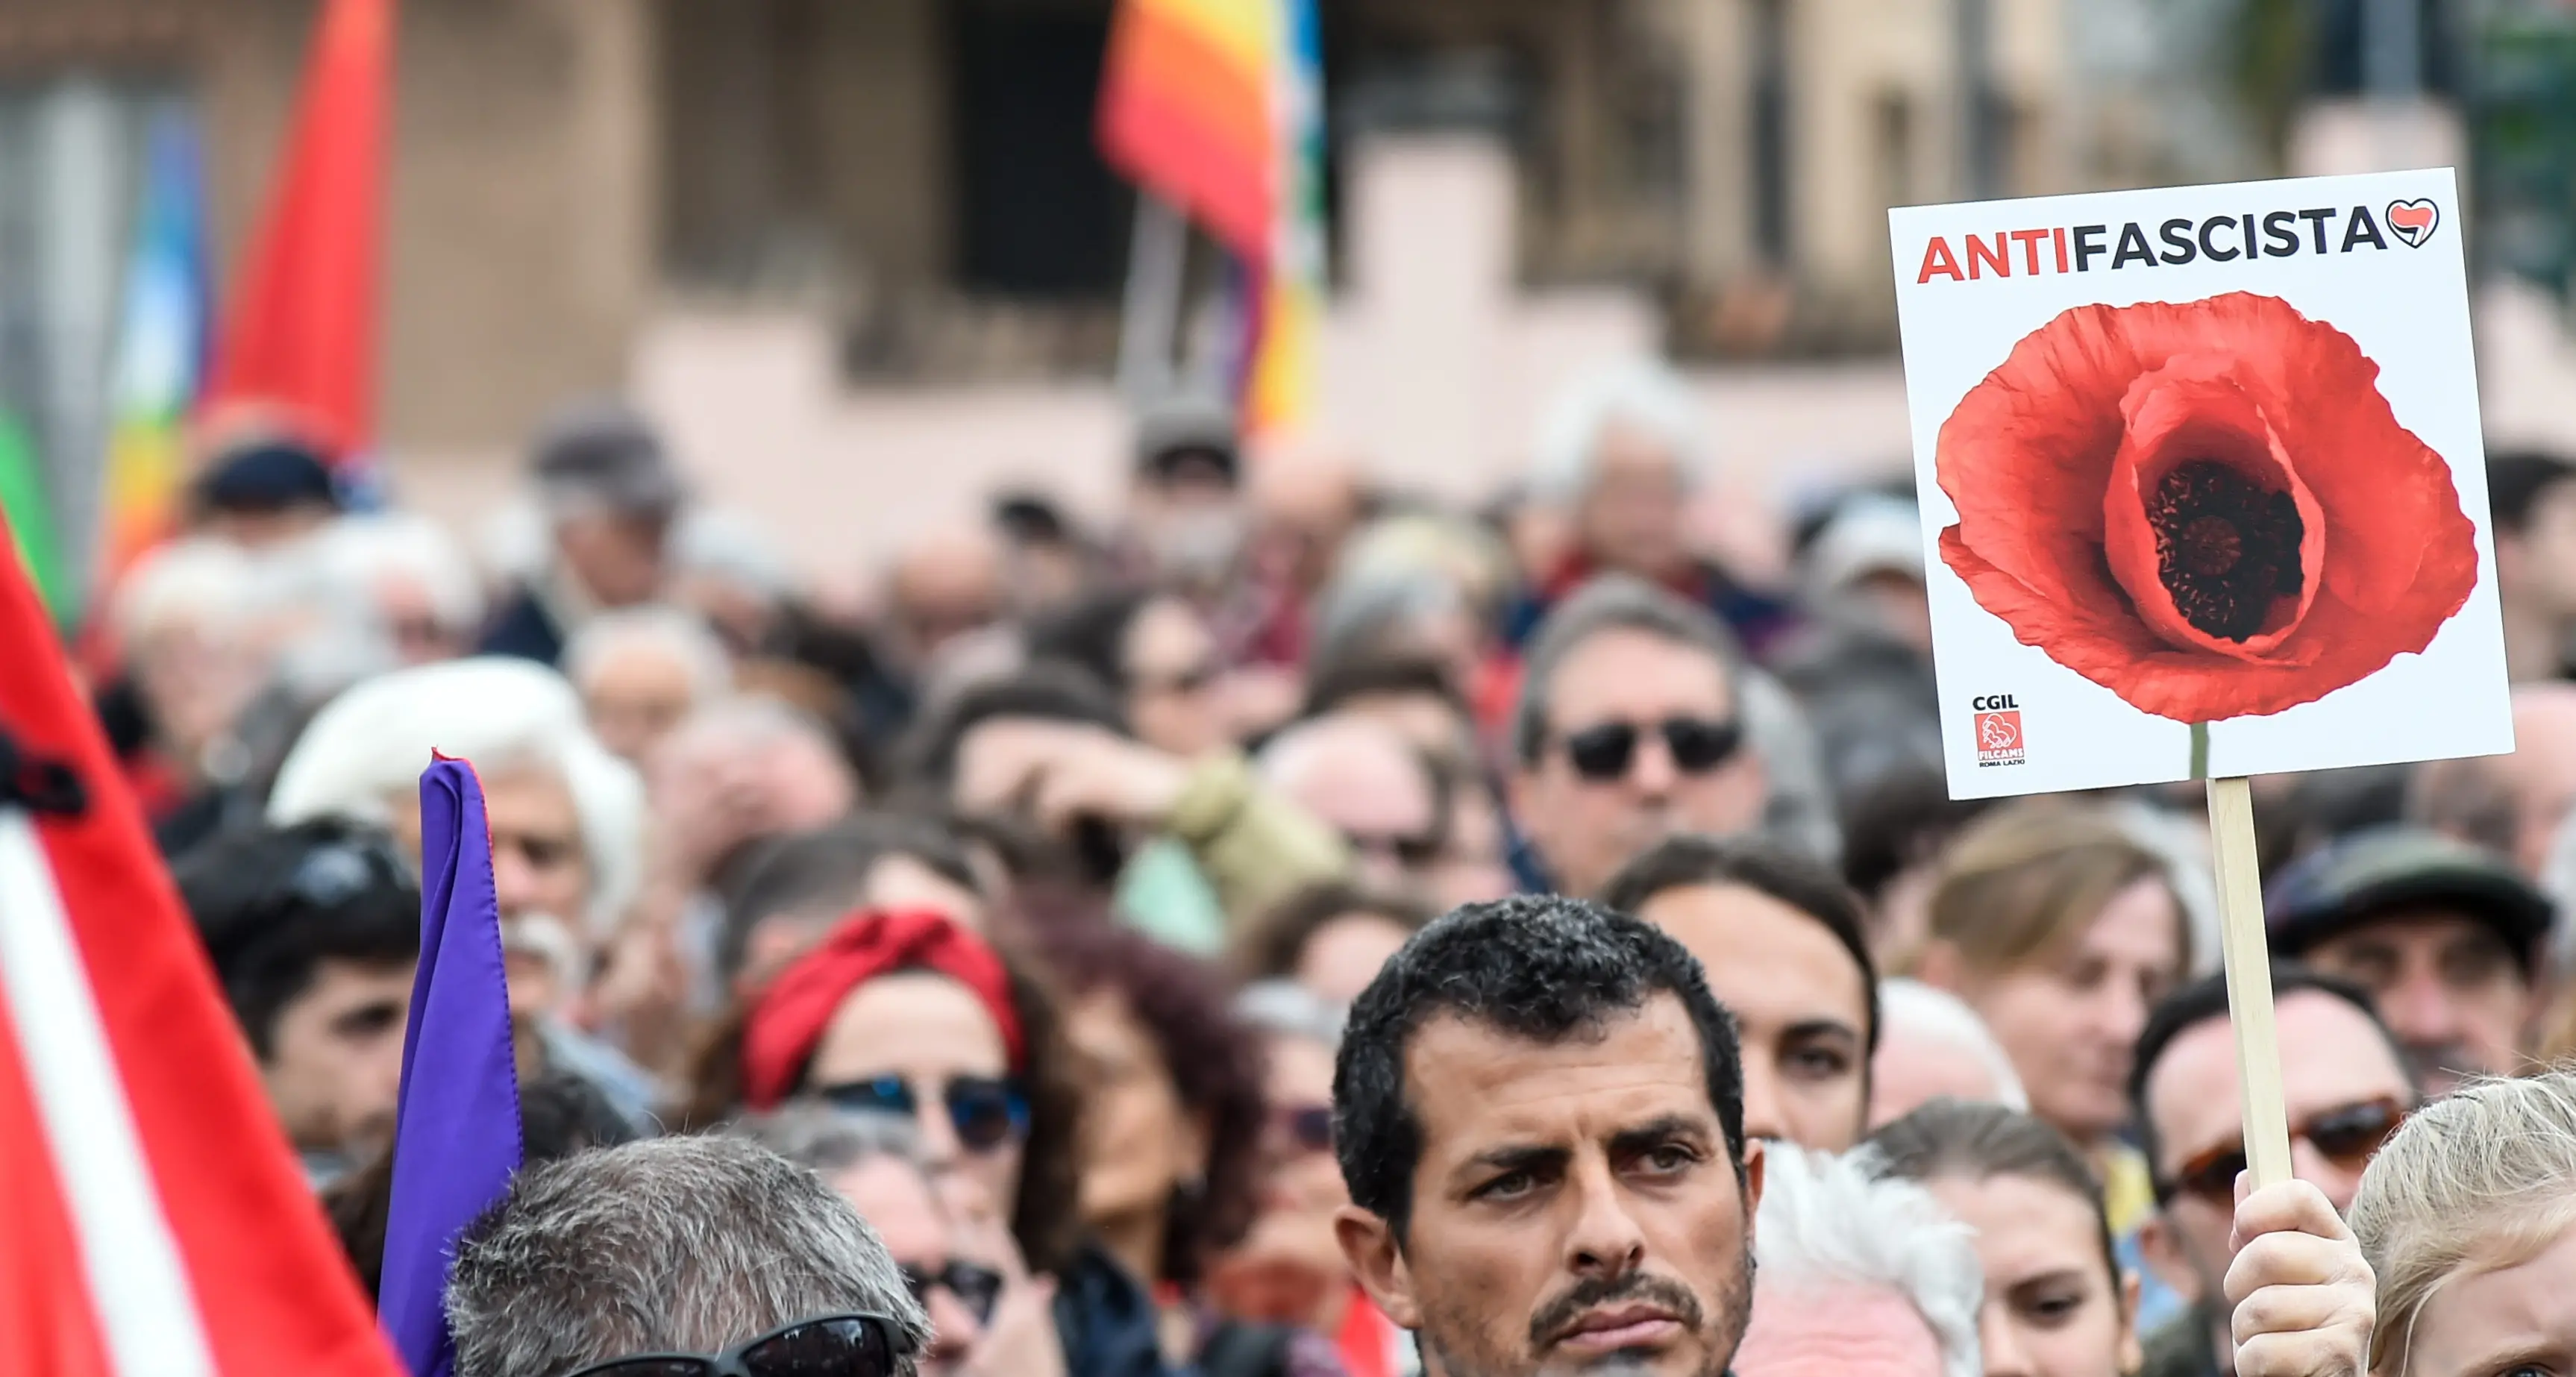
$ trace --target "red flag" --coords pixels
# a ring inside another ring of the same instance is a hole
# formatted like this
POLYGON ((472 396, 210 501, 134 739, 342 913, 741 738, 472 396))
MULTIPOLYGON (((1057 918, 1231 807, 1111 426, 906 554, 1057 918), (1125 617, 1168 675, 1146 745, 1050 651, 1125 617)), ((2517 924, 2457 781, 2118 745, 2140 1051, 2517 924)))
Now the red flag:
POLYGON ((0 1373, 72 1377, 401 1377, 288 1146, 178 898, 22 569, 0 535, 0 747, 0 1373))
POLYGON ((373 440, 382 201, 392 74, 394 0, 325 0, 283 166, 221 332, 205 406, 210 416, 234 405, 274 409, 344 462, 363 453, 373 440))

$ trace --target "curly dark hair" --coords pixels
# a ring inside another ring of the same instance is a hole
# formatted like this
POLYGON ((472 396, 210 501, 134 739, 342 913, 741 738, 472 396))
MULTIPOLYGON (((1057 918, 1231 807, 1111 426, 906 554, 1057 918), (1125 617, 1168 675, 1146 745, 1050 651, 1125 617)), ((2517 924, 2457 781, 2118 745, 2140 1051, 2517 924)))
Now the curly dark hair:
MULTIPOLYGON (((1003 937, 984 935, 1003 962, 1028 1051, 1020 1074, 1029 1098, 1030 1124, 1016 1198, 1012 1203, 1011 1228, 1030 1270, 1056 1274, 1069 1263, 1080 1240, 1078 1205, 1080 1175, 1079 1092, 1074 1080, 1072 1051, 1064 1039, 1060 1000, 1037 966, 1003 937)), ((689 1093, 674 1115, 676 1131, 703 1132, 721 1129, 744 1112, 741 1043, 757 995, 736 1000, 710 1031, 695 1058, 689 1093)))
POLYGON ((1675 940, 1647 923, 1584 900, 1554 895, 1530 895, 1456 908, 1418 934, 1392 958, 1355 1003, 1335 1067, 1335 1151, 1354 1204, 1386 1220, 1400 1246, 1406 1238, 1413 1204, 1412 1183, 1424 1148, 1421 1126, 1407 1098, 1405 1064, 1409 1042, 1424 1024, 1446 1013, 1534 1042, 1557 1044, 1592 1036, 1614 1016, 1636 1012, 1666 992, 1679 999, 1697 1034, 1708 1098, 1739 1181, 1744 1173, 1743 1081, 1734 1020, 1710 993, 1701 964, 1675 940))
POLYGON ((1355 912, 1384 918, 1410 934, 1427 925, 1435 915, 1427 905, 1401 894, 1379 891, 1336 879, 1307 885, 1289 893, 1245 928, 1236 942, 1231 958, 1235 974, 1245 982, 1291 977, 1314 935, 1335 918, 1355 912))
POLYGON ((1259 1042, 1231 1013, 1229 986, 1215 967, 1113 922, 1103 909, 1088 922, 1058 921, 1031 926, 1041 951, 1070 997, 1113 993, 1155 1042, 1181 1105, 1208 1122, 1208 1158, 1201 1190, 1176 1190, 1166 1223, 1162 1281, 1185 1287, 1195 1285, 1209 1259, 1244 1236, 1257 1210, 1260 1136, 1264 1125, 1263 1065, 1259 1042))

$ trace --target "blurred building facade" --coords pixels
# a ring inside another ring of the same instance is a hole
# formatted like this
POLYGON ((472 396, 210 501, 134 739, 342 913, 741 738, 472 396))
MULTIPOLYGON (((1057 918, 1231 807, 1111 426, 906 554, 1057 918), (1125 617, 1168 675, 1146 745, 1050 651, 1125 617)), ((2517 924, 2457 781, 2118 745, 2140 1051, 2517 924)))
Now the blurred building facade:
MULTIPOLYGON (((385 444, 405 472, 458 508, 501 484, 508 456, 544 408, 571 393, 631 385, 689 435, 714 485, 794 508, 799 469, 868 433, 980 436, 955 463, 908 464, 881 496, 906 513, 1004 465, 1088 465, 1074 487, 1114 485, 1118 406, 1107 388, 1134 199, 1092 152, 1091 107, 1113 0, 405 0, 401 8, 384 363, 385 444)), ((1336 289, 1325 384, 1326 423, 1430 486, 1473 491, 1516 462, 1531 399, 1601 351, 1668 347, 1704 364, 1731 408, 1777 406, 1782 422, 1744 421, 1752 465, 1900 463, 1904 448, 1884 210, 1895 204, 2254 174, 2267 164, 2228 93, 2246 14, 2292 0, 1323 0, 1336 289)), ((0 400, 34 413, 60 468, 96 451, 95 416, 144 112, 173 100, 193 103, 206 132, 217 264, 229 264, 258 212, 285 129, 318 0, 0 0, 0 400)))

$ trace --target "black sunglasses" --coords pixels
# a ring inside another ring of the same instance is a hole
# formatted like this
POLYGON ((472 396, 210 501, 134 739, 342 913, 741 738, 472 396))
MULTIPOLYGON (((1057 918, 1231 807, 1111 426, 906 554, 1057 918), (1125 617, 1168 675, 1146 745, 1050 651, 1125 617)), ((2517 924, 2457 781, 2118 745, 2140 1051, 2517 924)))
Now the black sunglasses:
POLYGON ((578 1370, 568 1377, 896 1377, 898 1359, 908 1352, 891 1320, 874 1314, 847 1314, 801 1320, 715 1354, 642 1354, 618 1358, 578 1370))
POLYGON ((1718 767, 1737 753, 1745 737, 1740 722, 1677 716, 1647 728, 1625 721, 1607 722, 1565 735, 1562 741, 1569 761, 1578 775, 1591 782, 1610 782, 1629 774, 1642 733, 1648 730, 1660 731, 1674 766, 1684 774, 1698 775, 1718 767))
MULTIPOLYGON (((942 1094, 952 1129, 965 1148, 985 1152, 1027 1135, 1031 1122, 1026 1092, 1010 1078, 963 1076, 948 1081, 942 1094)), ((919 1102, 910 1081, 900 1076, 882 1076, 873 1079, 822 1086, 813 1091, 817 1097, 843 1110, 918 1118, 919 1102)))
MULTIPOLYGON (((2408 1109, 2398 1101, 2384 1097, 2329 1109, 2290 1129, 2290 1138, 2307 1141, 2316 1151, 2344 1171, 2359 1172, 2404 1122, 2408 1109)), ((2186 1193, 2232 1211, 2234 1203, 2234 1183, 2249 1165, 2240 1141, 2209 1149, 2187 1160, 2159 1192, 2160 1200, 2186 1193)))
POLYGON ((900 1269, 909 1290, 917 1302, 927 1306, 932 1289, 944 1289, 950 1292, 980 1325, 989 1321, 1005 1284, 1005 1278, 1000 1271, 952 1258, 940 1270, 932 1271, 907 1264, 900 1269))
POLYGON ((276 884, 272 900, 289 898, 305 907, 323 909, 337 908, 373 889, 416 889, 418 882, 410 865, 381 838, 363 836, 327 841, 306 852, 276 884))

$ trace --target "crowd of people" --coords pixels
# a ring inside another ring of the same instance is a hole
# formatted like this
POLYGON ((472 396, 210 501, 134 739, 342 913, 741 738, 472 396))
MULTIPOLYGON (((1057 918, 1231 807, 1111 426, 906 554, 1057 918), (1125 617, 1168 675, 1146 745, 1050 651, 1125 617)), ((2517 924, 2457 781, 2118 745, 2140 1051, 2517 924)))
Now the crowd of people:
POLYGON ((488 814, 530 1165, 459 1247, 448 1302, 462 1377, 899 1377, 1555 1377, 1556 1373, 2487 1377, 2572 1370, 2576 1340, 2576 1076, 2546 1069, 2576 1046, 2562 897, 2576 888, 2575 466, 2526 454, 2490 466, 2519 748, 2512 756, 2256 781, 2295 1181, 2251 1193, 2197 788, 1958 803, 1945 790, 1922 536, 1908 483, 1836 490, 1767 529, 1722 508, 1695 402, 1661 367, 1623 364, 1579 380, 1549 409, 1527 481, 1472 512, 1377 488, 1359 459, 1321 445, 1245 445, 1227 411, 1178 398, 1139 415, 1127 503, 1096 528, 1034 490, 850 561, 868 595, 830 598, 694 490, 650 423, 613 402, 570 407, 532 439, 521 501, 463 536, 409 511, 349 509, 327 456, 285 432, 237 436, 207 456, 185 532, 117 584, 93 667, 96 705, 154 827, 285 1132, 369 1288, 380 1264, 408 998, 419 951, 420 773, 437 750, 475 765, 488 814))

